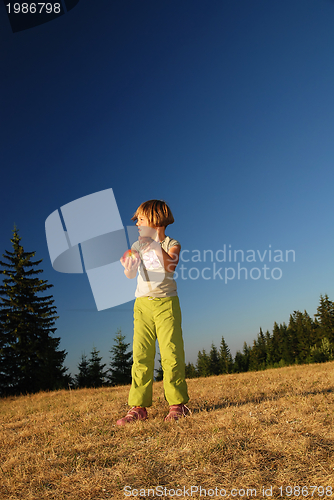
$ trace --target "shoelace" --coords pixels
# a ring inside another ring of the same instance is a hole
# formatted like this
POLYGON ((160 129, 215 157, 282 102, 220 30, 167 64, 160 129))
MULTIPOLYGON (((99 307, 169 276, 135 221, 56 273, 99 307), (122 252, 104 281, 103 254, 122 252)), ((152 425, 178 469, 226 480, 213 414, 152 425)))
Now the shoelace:
POLYGON ((192 413, 190 409, 188 409, 190 408, 185 405, 183 405, 182 409, 184 413, 184 408, 186 408, 191 416, 192 413))
MULTIPOLYGON (((126 416, 127 418, 128 416, 134 419, 136 414, 138 417, 141 416, 140 410, 136 410, 136 407, 132 407, 128 412, 126 416)), ((144 410, 143 413, 145 414, 144 410)))
POLYGON ((190 416, 192 414, 191 410, 184 404, 180 407, 179 405, 172 405, 169 413, 174 413, 178 415, 186 416, 187 415, 185 411, 185 409, 189 412, 190 416))

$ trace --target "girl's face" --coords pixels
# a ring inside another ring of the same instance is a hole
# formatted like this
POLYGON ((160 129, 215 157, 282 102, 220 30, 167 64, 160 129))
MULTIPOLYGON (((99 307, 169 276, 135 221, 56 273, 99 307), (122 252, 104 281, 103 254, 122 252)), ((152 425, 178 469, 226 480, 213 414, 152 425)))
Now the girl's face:
POLYGON ((140 236, 145 237, 150 237, 154 239, 156 232, 154 227, 150 225, 148 220, 143 214, 139 214, 138 216, 136 225, 137 225, 140 236))
POLYGON ((139 229, 140 226, 145 226, 150 227, 148 219, 142 214, 139 214, 138 217, 136 225, 137 225, 139 229))

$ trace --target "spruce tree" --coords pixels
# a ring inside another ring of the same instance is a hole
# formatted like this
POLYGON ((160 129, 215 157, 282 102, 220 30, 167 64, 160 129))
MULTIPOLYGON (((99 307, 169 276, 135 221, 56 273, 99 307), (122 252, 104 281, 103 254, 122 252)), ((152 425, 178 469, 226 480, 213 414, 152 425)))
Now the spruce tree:
POLYGON ((197 362, 196 367, 197 376, 200 377, 206 377, 212 375, 211 371, 210 370, 210 358, 204 349, 203 350, 198 352, 197 362))
POLYGON ((185 378, 189 378, 188 379, 192 378, 196 378, 197 376, 196 369, 192 362, 190 362, 186 364, 185 369, 185 378))
POLYGON ((263 333, 262 328, 260 328, 260 331, 256 340, 253 341, 253 345, 249 353, 249 370, 252 371, 262 369, 264 369, 266 365, 267 353, 266 339, 263 333))
POLYGON ((87 388, 92 386, 90 374, 89 367, 89 362, 86 355, 82 354, 80 363, 78 365, 79 372, 75 377, 75 385, 79 388, 87 388))
POLYGON ((248 368, 246 364, 246 359, 243 353, 239 350, 236 351, 238 352, 236 352, 233 364, 233 371, 236 373, 246 372, 248 368))
POLYGON ((163 379, 163 370, 161 360, 161 356, 158 361, 159 361, 159 368, 157 369, 155 369, 156 374, 155 379, 155 381, 162 381, 163 379))
POLYGON ((294 312, 295 321, 296 341, 297 346, 296 349, 297 353, 296 360, 297 363, 302 363, 306 362, 310 352, 310 347, 314 342, 314 329, 313 322, 305 309, 304 313, 299 312, 301 311, 294 312))
POLYGON ((127 352, 127 351, 130 344, 124 342, 125 338, 120 329, 119 329, 116 334, 114 341, 115 341, 115 345, 111 348, 110 353, 112 354, 111 358, 110 367, 109 373, 110 373, 108 377, 112 385, 126 385, 131 383, 132 352, 133 351, 127 352))
POLYGON ((309 356, 308 361, 312 363, 319 363, 328 361, 332 361, 334 358, 334 345, 330 343, 326 336, 321 340, 321 344, 320 347, 319 347, 315 345, 311 347, 309 356))
POLYGON ((269 363, 273 365, 278 364, 282 358, 283 350, 283 341, 282 334, 281 336, 282 331, 280 327, 277 323, 278 322, 274 322, 274 325, 272 334, 270 340, 269 359, 269 363))
POLYGON ((246 344, 248 343, 244 342, 243 347, 243 352, 242 352, 238 350, 236 353, 233 365, 233 371, 236 372, 246 372, 249 370, 250 356, 251 347, 246 344))
POLYGON ((219 354, 217 349, 215 345, 212 343, 210 352, 209 356, 210 360, 209 370, 211 375, 219 375, 220 373, 220 363, 219 354))
POLYGON ((280 333, 279 333, 282 343, 281 355, 281 359, 278 365, 286 366, 294 363, 293 353, 293 349, 292 345, 294 341, 293 339, 293 335, 291 335, 291 325, 289 320, 289 324, 287 325, 284 323, 279 326, 280 333))
POLYGON ((103 357, 97 356, 100 352, 94 347, 91 352, 91 356, 89 360, 88 371, 90 387, 95 387, 93 388, 101 387, 105 381, 107 373, 104 369, 107 365, 101 363, 103 357))
POLYGON ((315 321, 318 328, 318 336, 317 343, 320 344, 322 339, 326 337, 330 343, 334 343, 334 302, 330 301, 327 294, 324 296, 320 295, 320 303, 317 309, 317 313, 315 315, 316 320, 315 321))
POLYGON ((54 325, 57 318, 53 297, 41 295, 47 290, 53 286, 45 280, 40 279, 36 276, 44 271, 40 269, 35 269, 43 260, 31 261, 36 252, 25 252, 21 244, 17 229, 14 225, 12 242, 13 252, 6 251, 3 255, 6 262, 0 261, 1 273, 5 276, 0 287, 0 395, 27 393, 32 393, 41 390, 51 390, 66 387, 71 380, 71 376, 66 374, 67 369, 63 365, 67 352, 58 350, 61 338, 51 336, 57 331, 54 325))
POLYGON ((272 343, 272 338, 270 332, 267 330, 265 334, 265 341, 267 357, 266 360, 266 366, 267 368, 272 366, 272 343))
POLYGON ((229 347, 228 346, 225 341, 224 337, 222 337, 219 354, 220 369, 220 373, 224 374, 231 373, 233 366, 233 362, 229 347))

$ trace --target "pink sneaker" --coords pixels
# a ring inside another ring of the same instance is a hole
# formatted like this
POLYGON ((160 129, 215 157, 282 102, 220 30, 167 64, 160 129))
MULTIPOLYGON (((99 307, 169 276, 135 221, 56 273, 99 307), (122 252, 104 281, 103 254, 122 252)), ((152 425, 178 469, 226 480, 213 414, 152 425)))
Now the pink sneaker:
POLYGON ((184 404, 180 404, 176 405, 172 405, 170 406, 168 415, 166 416, 164 420, 165 422, 170 421, 176 421, 180 419, 181 417, 185 417, 191 414, 191 412, 189 408, 184 404))
POLYGON ((118 420, 117 420, 116 424, 122 426, 122 425, 126 425, 127 423, 131 423, 138 420, 146 420, 147 418, 147 413, 146 408, 142 407, 132 407, 128 412, 126 416, 118 420))

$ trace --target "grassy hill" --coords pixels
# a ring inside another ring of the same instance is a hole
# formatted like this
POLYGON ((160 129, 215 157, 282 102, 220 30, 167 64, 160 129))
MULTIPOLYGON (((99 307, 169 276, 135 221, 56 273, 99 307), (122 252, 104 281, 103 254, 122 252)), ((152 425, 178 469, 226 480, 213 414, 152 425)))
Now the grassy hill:
POLYGON ((263 490, 272 498, 334 498, 334 444, 334 362, 329 363, 297 366, 259 372, 236 374, 188 380, 192 416, 175 423, 164 423, 163 419, 168 410, 161 382, 154 384, 154 404, 149 410, 149 420, 120 428, 115 425, 116 420, 126 412, 129 387, 89 389, 43 393, 0 400, 1 443, 0 468, 0 499, 56 500, 119 499, 139 497, 160 498, 206 498, 222 498, 224 494, 232 498, 264 498, 263 490))

